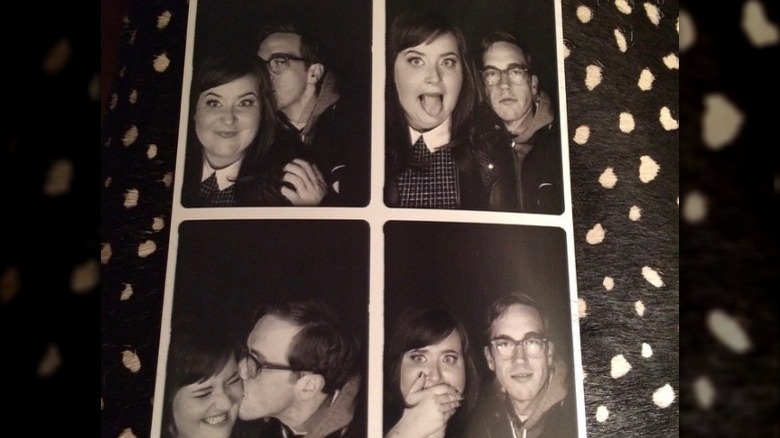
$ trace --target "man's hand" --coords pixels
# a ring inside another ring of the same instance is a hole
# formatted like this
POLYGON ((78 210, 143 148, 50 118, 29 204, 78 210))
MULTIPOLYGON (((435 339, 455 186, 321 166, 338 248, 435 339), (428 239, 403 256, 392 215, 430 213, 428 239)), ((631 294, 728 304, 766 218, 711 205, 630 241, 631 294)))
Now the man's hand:
POLYGON ((280 192, 295 206, 316 206, 320 203, 327 193, 328 189, 324 178, 317 166, 297 157, 283 168, 285 173, 282 179, 283 181, 292 185, 295 189, 283 186, 280 192))

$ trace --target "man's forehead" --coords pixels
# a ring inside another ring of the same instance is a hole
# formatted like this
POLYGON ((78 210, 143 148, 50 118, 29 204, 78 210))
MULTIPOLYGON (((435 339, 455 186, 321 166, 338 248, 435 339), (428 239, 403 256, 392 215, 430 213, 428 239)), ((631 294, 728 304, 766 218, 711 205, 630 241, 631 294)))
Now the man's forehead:
POLYGON ((300 54, 301 37, 297 34, 288 32, 277 32, 269 35, 260 45, 259 51, 269 55, 276 53, 284 53, 299 56, 300 54))
POLYGON ((492 335, 507 335, 517 339, 520 339, 528 333, 532 332, 539 333, 544 333, 543 321, 539 311, 533 307, 521 304, 513 304, 506 309, 503 314, 494 321, 492 325, 492 335))
POLYGON ((503 41, 499 41, 490 45, 483 55, 483 60, 484 64, 502 68, 509 64, 513 63, 523 65, 527 64, 527 60, 525 54, 517 45, 503 41), (497 65, 499 64, 506 64, 504 65, 497 65))
POLYGON ((270 358, 277 355, 286 352, 293 338, 300 332, 302 328, 291 321, 274 314, 270 314, 262 317, 258 320, 250 334, 247 341, 248 347, 270 358))

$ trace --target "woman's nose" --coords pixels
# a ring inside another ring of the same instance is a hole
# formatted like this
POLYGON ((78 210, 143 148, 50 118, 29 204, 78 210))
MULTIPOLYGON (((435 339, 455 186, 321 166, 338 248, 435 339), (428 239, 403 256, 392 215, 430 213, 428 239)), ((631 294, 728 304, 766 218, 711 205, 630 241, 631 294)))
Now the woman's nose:
POLYGON ((225 123, 229 125, 234 124, 237 119, 237 115, 236 117, 235 110, 231 107, 227 107, 229 108, 226 108, 222 118, 224 122, 225 123))
POLYGON ((436 84, 440 82, 441 80, 441 76, 439 71, 437 67, 434 66, 428 70, 427 74, 425 79, 426 83, 432 84, 436 84))
POLYGON ((232 406, 234 402, 228 393, 224 390, 216 390, 214 394, 215 399, 214 403, 215 407, 221 410, 229 410, 232 406))
POLYGON ((427 379, 427 380, 435 383, 438 382, 441 376, 438 366, 434 365, 433 365, 426 371, 427 379))

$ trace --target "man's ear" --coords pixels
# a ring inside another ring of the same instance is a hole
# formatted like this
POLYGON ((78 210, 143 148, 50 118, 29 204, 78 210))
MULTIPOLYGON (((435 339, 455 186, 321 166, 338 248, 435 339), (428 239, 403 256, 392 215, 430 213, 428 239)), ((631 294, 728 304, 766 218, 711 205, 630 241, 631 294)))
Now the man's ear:
POLYGON ((322 77, 324 73, 324 65, 320 63, 314 63, 309 67, 308 72, 308 77, 307 81, 311 84, 316 84, 322 77))
POLYGON ((539 93, 538 86, 539 81, 537 76, 536 75, 532 75, 531 82, 532 94, 537 97, 539 93))
POLYGON ((306 373, 299 378, 295 385, 297 392, 302 399, 306 400, 310 399, 316 395, 321 394, 324 387, 325 381, 324 377, 320 374, 310 373, 306 373))
POLYGON ((495 364, 494 359, 491 352, 490 353, 490 348, 489 346, 485 346, 483 351, 487 361, 489 369, 492 371, 495 371, 495 364))
POLYGON ((552 366, 554 362, 554 350, 555 346, 553 341, 548 341, 548 347, 547 356, 548 366, 552 366))

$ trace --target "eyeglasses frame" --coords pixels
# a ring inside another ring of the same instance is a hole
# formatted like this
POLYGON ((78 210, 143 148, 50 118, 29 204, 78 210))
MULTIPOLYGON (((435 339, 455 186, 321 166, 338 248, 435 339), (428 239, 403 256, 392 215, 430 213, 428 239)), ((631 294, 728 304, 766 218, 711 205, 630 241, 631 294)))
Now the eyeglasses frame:
POLYGON ((305 58, 293 55, 287 54, 281 54, 277 53, 272 55, 268 60, 263 60, 265 59, 259 57, 260 61, 265 64, 269 71, 274 74, 280 74, 288 69, 291 61, 313 62, 312 60, 305 58), (277 59, 284 59, 286 67, 278 72, 274 72, 271 66, 272 61, 277 59))
POLYGON ((504 75, 506 75, 509 82, 515 85, 519 85, 523 83, 523 81, 528 81, 532 74, 531 69, 527 66, 516 64, 511 64, 508 68, 504 69, 500 69, 493 67, 488 67, 480 70, 483 82, 488 85, 491 86, 499 85, 504 75), (514 70, 517 69, 523 71, 523 78, 519 81, 513 81, 509 74, 510 70, 514 70), (484 73, 488 71, 493 71, 498 73, 498 80, 492 84, 485 78, 484 73))
POLYGON ((507 337, 492 338, 489 343, 491 348, 495 351, 498 356, 504 358, 511 358, 515 356, 518 346, 522 347, 523 352, 527 357, 534 358, 542 357, 545 350, 548 347, 549 339, 545 337, 533 337, 521 340, 517 340, 507 337), (514 347, 511 355, 506 356, 499 354, 495 344, 496 341, 504 341, 513 343, 514 347), (526 349, 526 343, 532 340, 542 341, 543 347, 538 355, 529 355, 526 349))
POLYGON ((241 359, 246 361, 253 360, 255 369, 254 375, 249 376, 249 367, 246 368, 248 377, 251 379, 253 379, 260 375, 265 370, 275 370, 295 372, 311 372, 311 370, 300 369, 289 366, 290 365, 277 364, 269 362, 263 362, 258 359, 252 354, 247 354, 241 359))

